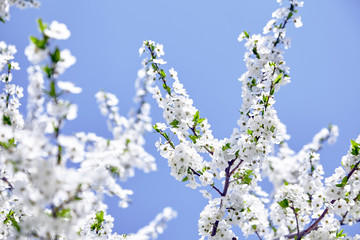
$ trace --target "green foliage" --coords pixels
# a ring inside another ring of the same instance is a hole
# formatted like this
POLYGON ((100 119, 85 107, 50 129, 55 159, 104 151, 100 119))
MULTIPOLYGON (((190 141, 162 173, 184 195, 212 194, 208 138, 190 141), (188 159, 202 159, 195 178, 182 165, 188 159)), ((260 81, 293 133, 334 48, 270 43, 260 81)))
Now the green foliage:
POLYGON ((281 208, 285 209, 285 208, 289 207, 289 202, 286 198, 281 201, 277 203, 281 206, 281 208))
POLYGON ((244 33, 246 38, 250 38, 249 33, 246 31, 244 31, 244 33))
POLYGON ((188 177, 186 175, 182 180, 182 182, 184 182, 188 181, 188 177))
POLYGON ((342 180, 343 181, 339 184, 336 184, 337 187, 343 187, 347 184, 348 178, 346 175, 342 180))
POLYGON ((19 233, 21 229, 18 223, 15 218, 15 212, 12 210, 10 210, 8 214, 6 216, 5 220, 2 222, 5 224, 10 222, 15 229, 16 229, 19 233))
POLYGON ((38 49, 44 49, 42 50, 46 49, 46 45, 47 41, 48 40, 44 39, 41 40, 35 37, 31 36, 30 39, 30 41, 34 43, 36 47, 40 48, 38 49))
POLYGON ((274 85, 275 85, 281 82, 283 74, 279 74, 275 80, 274 81, 274 85))
POLYGON ((38 23, 38 28, 41 33, 43 33, 46 28, 47 28, 47 24, 42 22, 42 19, 39 18, 37 21, 38 23))
POLYGON ((14 147, 16 147, 15 140, 15 138, 12 138, 10 139, 6 142, 1 142, 0 140, 0 146, 4 148, 5 149, 10 149, 14 147))
POLYGON ((53 54, 51 54, 51 59, 53 63, 55 63, 59 62, 61 58, 60 53, 60 51, 58 47, 57 46, 53 54))
POLYGON ((12 125, 10 116, 3 115, 3 123, 4 125, 8 125, 11 126, 12 125))
POLYGON ((347 234, 348 233, 343 233, 344 230, 342 228, 339 232, 339 230, 336 231, 336 238, 342 238, 346 236, 347 234))
POLYGON ((257 58, 260 59, 260 56, 258 52, 256 47, 255 46, 252 50, 252 51, 257 58))
POLYGON ((163 87, 167 92, 170 96, 171 93, 171 88, 167 85, 164 83, 163 82, 163 87))
POLYGON ((91 231, 95 231, 98 235, 101 235, 100 231, 103 227, 102 224, 103 224, 105 220, 104 219, 104 212, 102 211, 100 211, 96 213, 95 219, 94 223, 90 226, 91 231))
POLYGON ((230 143, 228 143, 226 144, 222 147, 223 152, 224 151, 231 148, 230 145, 230 143))
POLYGON ((68 208, 64 209, 63 209, 56 212, 56 217, 65 218, 71 218, 71 210, 68 208))
POLYGON ((50 66, 45 65, 47 66, 42 67, 42 69, 46 74, 46 76, 50 79, 54 71, 54 69, 49 67, 50 66))
POLYGON ((360 152, 360 143, 358 143, 353 140, 351 140, 351 154, 355 156, 358 156, 360 152))
POLYGON ((175 119, 169 124, 174 128, 178 128, 179 121, 176 119, 175 119))

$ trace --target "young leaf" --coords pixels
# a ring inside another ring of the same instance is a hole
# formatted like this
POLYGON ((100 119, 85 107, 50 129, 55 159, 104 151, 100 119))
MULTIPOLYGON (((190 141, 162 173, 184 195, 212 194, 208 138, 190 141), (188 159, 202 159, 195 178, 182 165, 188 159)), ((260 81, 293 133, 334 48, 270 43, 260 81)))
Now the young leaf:
POLYGON ((359 155, 360 151, 360 144, 356 142, 353 140, 351 140, 351 146, 352 146, 351 150, 351 154, 357 156, 359 155))
POLYGON ((225 151, 226 149, 230 149, 231 147, 230 148, 230 143, 228 143, 222 147, 222 150, 225 151))
POLYGON ((47 28, 47 24, 46 24, 41 21, 43 20, 39 18, 38 21, 38 27, 40 32, 43 33, 46 28, 47 28))
POLYGON ((30 41, 34 43, 36 47, 38 47, 40 49, 46 49, 46 41, 44 40, 40 40, 35 37, 31 36, 30 39, 30 41))
POLYGON ((166 74, 162 68, 160 71, 160 74, 161 78, 164 78, 162 79, 166 78, 166 74))
POLYGON ((50 91, 48 92, 49 96, 54 97, 56 97, 56 94, 55 81, 51 81, 50 86, 50 91))
POLYGON ((193 121, 195 123, 197 123, 199 119, 199 111, 198 111, 194 114, 193 121))
POLYGON ((196 143, 197 137, 194 135, 189 135, 189 138, 194 142, 192 143, 196 143))
POLYGON ((286 198, 281 201, 277 203, 284 209, 288 207, 289 207, 289 202, 286 198))
POLYGON ((244 31, 245 37, 248 38, 250 37, 248 32, 246 31, 244 31))
POLYGON ((70 213, 70 209, 68 208, 64 209, 63 209, 57 212, 56 215, 57 217, 64 218, 69 218, 71 217, 70 213))
POLYGON ((11 126, 12 125, 10 116, 3 115, 3 124, 6 125, 10 125, 11 126))
POLYGON ((156 132, 160 132, 160 128, 159 130, 157 124, 156 124, 154 125, 153 126, 153 127, 156 132))
POLYGON ((258 52, 257 53, 257 48, 255 47, 254 46, 253 50, 252 50, 255 55, 259 60, 260 58, 260 56, 258 52))
POLYGON ((279 74, 275 80, 274 81, 274 85, 278 84, 280 81, 281 83, 281 81, 283 74, 279 74))
POLYGON ((52 75, 54 70, 48 66, 46 65, 47 66, 42 67, 42 69, 46 74, 49 79, 50 79, 52 75))
POLYGON ((51 54, 51 58, 53 63, 55 63, 59 62, 61 58, 60 56, 60 52, 59 48, 56 48, 53 54, 51 54))
POLYGON ((176 119, 175 119, 169 124, 174 128, 178 128, 179 121, 176 119))

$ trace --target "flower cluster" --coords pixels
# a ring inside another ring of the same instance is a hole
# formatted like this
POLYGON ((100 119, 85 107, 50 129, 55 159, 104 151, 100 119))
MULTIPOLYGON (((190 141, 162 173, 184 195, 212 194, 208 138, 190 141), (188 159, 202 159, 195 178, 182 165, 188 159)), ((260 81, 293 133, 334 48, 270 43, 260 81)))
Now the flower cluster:
POLYGON ((40 2, 35 0, 4 0, 0 1, 0 21, 5 22, 5 19, 7 22, 10 18, 10 14, 9 11, 11 6, 15 5, 17 7, 22 9, 25 8, 30 7, 34 7, 38 8, 40 6, 40 2))
POLYGON ((151 129, 150 106, 144 100, 152 82, 143 68, 139 73, 139 78, 136 85, 137 91, 136 98, 141 106, 127 118, 119 116, 116 96, 110 93, 100 92, 96 95, 102 113, 108 117, 109 129, 113 134, 113 139, 106 139, 91 133, 78 133, 68 136, 63 129, 65 123, 69 120, 75 119, 77 115, 77 106, 65 98, 68 95, 81 93, 82 89, 71 82, 60 81, 61 75, 77 61, 68 49, 62 50, 53 46, 53 41, 66 39, 71 35, 66 25, 55 21, 50 24, 37 20, 42 37, 30 37, 30 44, 25 50, 26 57, 35 65, 28 68, 29 77, 27 115, 25 122, 18 110, 22 89, 12 83, 12 70, 18 70, 19 66, 13 60, 16 50, 14 46, 0 42, 0 70, 6 72, 1 75, 1 82, 4 87, 0 100, 0 188, 0 215, 3 220, 0 232, 0 239, 145 239, 156 238, 166 226, 166 222, 177 216, 171 208, 165 208, 163 213, 158 215, 155 220, 135 234, 121 235, 112 232, 113 219, 107 212, 107 206, 104 202, 104 194, 118 197, 120 207, 127 207, 132 191, 121 187, 119 181, 133 176, 135 168, 148 172, 156 170, 155 159, 144 150, 145 141, 143 135, 151 129))
MULTIPOLYGON (((148 74, 153 76, 153 80, 161 82, 162 89, 157 86, 153 87, 153 96, 162 110, 165 123, 157 123, 152 127, 162 136, 156 145, 161 155, 168 160, 172 175, 179 181, 188 182, 187 186, 194 188, 204 187, 212 189, 212 193, 205 189, 201 189, 202 195, 210 201, 201 214, 198 227, 202 239, 237 239, 231 226, 238 226, 245 236, 255 234, 261 239, 330 239, 347 235, 340 230, 342 224, 350 224, 359 221, 358 157, 360 148, 359 141, 352 141, 352 148, 349 153, 342 161, 343 168, 337 169, 334 176, 324 180, 323 168, 319 161, 319 151, 326 141, 333 144, 338 136, 338 128, 332 125, 322 130, 314 137, 313 142, 307 145, 297 154, 289 148, 286 141, 290 138, 286 131, 285 125, 281 123, 274 108, 276 91, 290 82, 289 69, 283 57, 284 50, 289 48, 290 40, 286 35, 286 28, 291 21, 297 28, 302 26, 301 18, 298 14, 298 8, 303 6, 303 2, 297 0, 277 1, 281 4, 288 1, 289 7, 281 7, 272 13, 272 18, 263 29, 264 35, 251 35, 245 31, 240 34, 238 41, 245 41, 246 52, 244 58, 248 71, 241 76, 243 104, 240 109, 239 127, 234 129, 231 137, 220 140, 213 136, 207 118, 201 118, 199 110, 195 107, 179 80, 177 72, 172 68, 167 72, 163 66, 167 63, 162 57, 164 53, 162 45, 149 40, 144 42, 139 51, 140 55, 147 50, 150 57, 143 59, 149 69, 148 74), (272 195, 265 193, 258 183, 266 176, 274 186, 272 195)), ((358 235, 353 239, 359 239, 358 235)))

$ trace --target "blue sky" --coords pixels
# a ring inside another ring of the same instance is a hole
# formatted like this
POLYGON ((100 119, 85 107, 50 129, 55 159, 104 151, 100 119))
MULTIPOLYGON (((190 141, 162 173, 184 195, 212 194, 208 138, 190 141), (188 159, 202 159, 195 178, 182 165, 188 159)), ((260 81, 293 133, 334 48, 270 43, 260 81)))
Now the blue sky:
MULTIPOLYGON (((17 46, 18 50, 16 57, 23 71, 15 74, 15 81, 23 86, 27 85, 26 69, 29 64, 23 54, 29 36, 37 34, 36 19, 40 17, 46 22, 57 20, 66 24, 72 33, 70 40, 58 42, 61 48, 69 48, 77 58, 77 63, 64 74, 62 80, 71 81, 83 88, 83 93, 71 99, 79 105, 79 118, 66 124, 67 133, 82 131, 94 132, 103 136, 109 136, 104 119, 98 111, 94 95, 100 88, 118 95, 121 114, 126 114, 131 107, 137 70, 141 67, 138 50, 143 40, 151 39, 164 44, 168 68, 173 67, 178 71, 180 80, 185 86, 202 116, 207 117, 217 138, 229 137, 239 116, 238 110, 241 104, 241 84, 237 79, 246 71, 243 60, 244 48, 236 39, 244 29, 251 33, 260 33, 278 5, 275 0, 260 0, 198 1, 139 0, 127 1, 105 0, 100 1, 86 0, 53 0, 43 1, 40 9, 19 10, 12 7, 10 22, 0 25, 0 39, 17 46)), ((282 122, 286 124, 288 132, 291 136, 290 146, 297 150, 310 141, 316 132, 330 123, 337 124, 340 130, 340 135, 337 143, 322 150, 321 157, 327 176, 333 173, 333 169, 339 165, 341 158, 349 148, 350 140, 356 138, 360 131, 359 119, 360 59, 360 2, 356 0, 319 0, 305 1, 304 8, 299 9, 304 25, 301 29, 289 28, 288 34, 292 39, 292 46, 284 56, 291 69, 292 83, 284 88, 277 94, 275 107, 282 122)), ((115 204, 111 204, 111 213, 116 218, 115 229, 120 232, 133 232, 145 225, 167 206, 171 206, 178 211, 178 218, 169 223, 167 230, 159 239, 198 239, 197 222, 199 215, 206 203, 199 192, 185 187, 183 183, 177 182, 170 176, 166 161, 156 151, 154 143, 159 137, 154 133, 148 133, 146 149, 157 159, 158 171, 147 175, 137 171, 135 177, 123 185, 135 191, 132 205, 127 209, 118 209, 115 204)), ((154 122, 161 121, 161 113, 151 98, 152 114, 154 122)))

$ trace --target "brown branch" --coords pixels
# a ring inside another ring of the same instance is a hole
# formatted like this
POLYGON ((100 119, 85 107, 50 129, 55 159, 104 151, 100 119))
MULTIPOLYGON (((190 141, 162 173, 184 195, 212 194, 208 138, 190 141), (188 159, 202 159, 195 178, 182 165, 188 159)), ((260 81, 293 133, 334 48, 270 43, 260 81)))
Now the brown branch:
POLYGON ((294 207, 294 205, 292 202, 292 206, 290 208, 292 209, 295 216, 296 223, 297 229, 297 234, 299 237, 300 233, 300 230, 298 220, 298 216, 296 211, 294 207))
POLYGON ((262 240, 262 239, 258 232, 256 230, 255 233, 260 240, 262 240))
MULTIPOLYGON (((222 195, 222 193, 216 186, 212 185, 210 186, 215 190, 221 195, 222 195)), ((194 174, 199 177, 202 175, 200 174, 190 167, 189 168, 193 173, 194 174)))
MULTIPOLYGON (((231 167, 234 163, 237 158, 236 156, 236 158, 228 162, 228 166, 225 170, 226 175, 224 187, 223 191, 221 195, 222 197, 226 196, 229 186, 231 174, 230 169, 231 167)), ((212 229, 211 236, 215 236, 216 234, 217 228, 219 223, 218 219, 214 224, 212 229)), ((222 207, 223 201, 222 199, 220 203, 220 208, 222 207)), ((240 163, 235 169, 241 164, 242 163, 240 163)))
MULTIPOLYGON (((298 237, 298 239, 300 239, 310 233, 310 232, 318 227, 318 225, 320 222, 325 216, 329 210, 329 207, 326 207, 325 209, 318 219, 306 229, 301 232, 297 235, 298 237)), ((355 164, 355 165, 347 175, 347 179, 351 179, 350 178, 355 171, 358 170, 358 167, 360 163, 360 161, 355 164)), ((336 201, 334 198, 330 203, 330 204, 334 204, 336 201)), ((289 238, 293 238, 291 237, 289 237, 289 235, 285 237, 289 238)))

